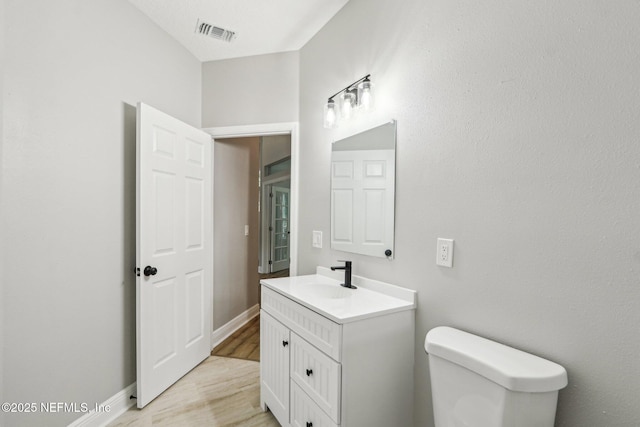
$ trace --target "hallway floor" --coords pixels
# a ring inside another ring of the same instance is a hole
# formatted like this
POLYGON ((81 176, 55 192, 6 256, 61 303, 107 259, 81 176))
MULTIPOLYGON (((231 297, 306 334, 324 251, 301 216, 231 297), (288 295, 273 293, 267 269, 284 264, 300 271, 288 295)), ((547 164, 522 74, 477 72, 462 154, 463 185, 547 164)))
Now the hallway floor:
POLYGON ((260 358, 260 316, 258 315, 249 321, 239 329, 212 350, 211 355, 216 356, 238 358, 259 362, 260 358))
POLYGON ((143 409, 138 411, 134 406, 109 425, 109 427, 192 426, 204 426, 219 427, 226 426, 263 427, 280 427, 271 412, 262 412, 259 400, 260 389, 259 380, 259 362, 214 356, 210 356, 143 409))

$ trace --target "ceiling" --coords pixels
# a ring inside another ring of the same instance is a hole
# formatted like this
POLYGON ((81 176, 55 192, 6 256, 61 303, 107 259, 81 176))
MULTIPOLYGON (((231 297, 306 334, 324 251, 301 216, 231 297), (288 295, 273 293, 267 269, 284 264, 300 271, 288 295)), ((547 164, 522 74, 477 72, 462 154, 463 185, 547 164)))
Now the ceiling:
POLYGON ((349 0, 128 0, 135 6, 180 43, 202 62, 216 60, 298 50, 303 47, 349 0), (235 32, 235 37, 230 43, 195 32, 200 21, 217 27, 235 32))

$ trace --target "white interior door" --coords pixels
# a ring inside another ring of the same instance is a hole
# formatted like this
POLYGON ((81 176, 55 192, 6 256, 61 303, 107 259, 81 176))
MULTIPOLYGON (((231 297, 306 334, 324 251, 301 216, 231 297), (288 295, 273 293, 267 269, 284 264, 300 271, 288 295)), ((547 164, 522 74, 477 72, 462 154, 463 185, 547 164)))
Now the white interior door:
POLYGON ((332 153, 331 186, 331 249, 382 257, 387 249, 393 251, 395 166, 395 150, 355 150, 353 151, 336 151, 332 153))
POLYGON ((211 136, 147 105, 139 103, 137 109, 137 261, 138 275, 136 283, 137 309, 137 407, 142 408, 209 355, 212 320, 213 241, 212 228, 213 222, 211 136))

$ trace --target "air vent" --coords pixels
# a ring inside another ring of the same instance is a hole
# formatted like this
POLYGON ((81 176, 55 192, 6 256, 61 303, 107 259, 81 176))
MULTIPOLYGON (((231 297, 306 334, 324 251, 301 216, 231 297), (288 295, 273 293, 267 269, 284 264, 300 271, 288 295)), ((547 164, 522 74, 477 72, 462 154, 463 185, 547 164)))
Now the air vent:
POLYGON ((236 36, 235 32, 209 24, 198 19, 195 33, 199 34, 227 42, 230 42, 234 40, 236 36))

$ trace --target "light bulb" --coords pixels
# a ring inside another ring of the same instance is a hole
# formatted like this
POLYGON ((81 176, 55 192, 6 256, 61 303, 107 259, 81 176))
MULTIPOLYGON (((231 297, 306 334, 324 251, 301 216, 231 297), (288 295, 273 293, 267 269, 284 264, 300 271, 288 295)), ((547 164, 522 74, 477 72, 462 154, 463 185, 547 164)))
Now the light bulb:
POLYGON ((360 84, 360 104, 365 111, 369 111, 369 110, 373 109, 373 95, 371 85, 371 83, 368 78, 360 84))
POLYGON ((335 103, 333 99, 329 99, 329 100, 325 106, 325 110, 324 115, 325 118, 324 123, 324 128, 332 128, 336 126, 337 120, 336 107, 335 103))
POLYGON ((346 92, 343 94, 342 109, 342 115, 343 119, 349 119, 352 115, 353 110, 356 98, 354 94, 350 92, 346 92))
POLYGON ((361 103, 362 105, 365 110, 369 110, 371 108, 372 100, 371 94, 369 90, 368 89, 364 89, 361 96, 361 103))

